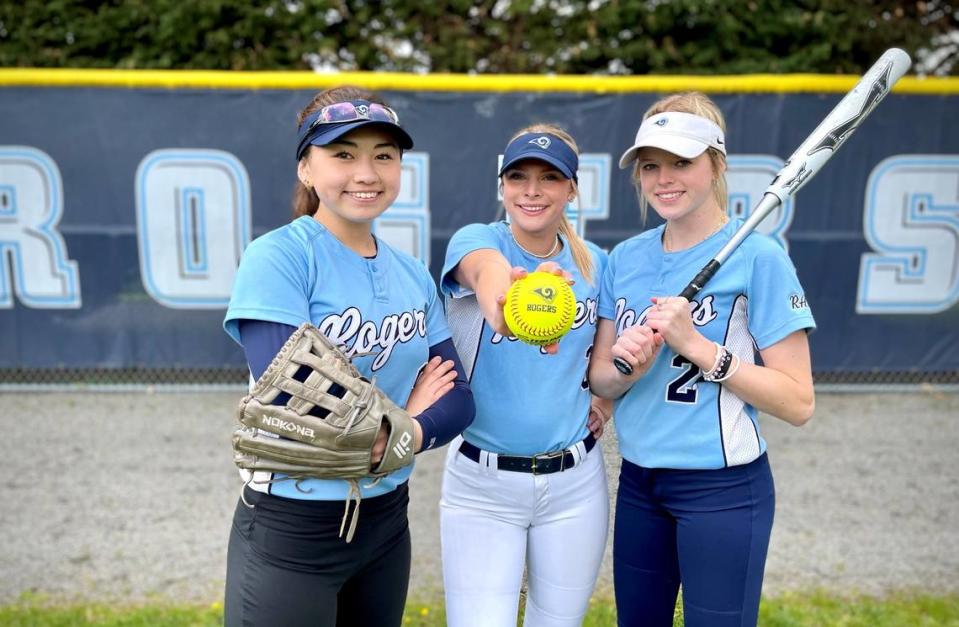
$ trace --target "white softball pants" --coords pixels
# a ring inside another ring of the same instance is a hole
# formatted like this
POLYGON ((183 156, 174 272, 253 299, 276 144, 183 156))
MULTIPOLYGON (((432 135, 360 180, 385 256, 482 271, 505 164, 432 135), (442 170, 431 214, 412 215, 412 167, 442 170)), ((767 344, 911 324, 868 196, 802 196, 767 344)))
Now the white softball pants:
POLYGON ((596 581, 607 541, 609 502, 602 448, 599 442, 586 457, 582 442, 576 445, 581 460, 574 468, 545 476, 496 469, 496 454, 481 453, 480 464, 457 452, 461 437, 450 443, 443 480, 440 513, 443 569, 448 627, 515 627, 523 572, 526 566, 528 588, 524 627, 564 627, 581 625, 596 581))

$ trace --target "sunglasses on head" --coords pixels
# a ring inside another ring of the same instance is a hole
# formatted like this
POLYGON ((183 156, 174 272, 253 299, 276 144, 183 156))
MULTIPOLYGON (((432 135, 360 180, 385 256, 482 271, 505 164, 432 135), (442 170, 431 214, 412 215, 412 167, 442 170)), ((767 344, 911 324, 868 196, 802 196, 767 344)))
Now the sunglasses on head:
POLYGON ((399 125, 398 115, 392 109, 387 106, 362 100, 352 101, 335 103, 325 106, 310 116, 315 117, 309 125, 308 130, 313 130, 317 125, 367 120, 381 121, 399 125))

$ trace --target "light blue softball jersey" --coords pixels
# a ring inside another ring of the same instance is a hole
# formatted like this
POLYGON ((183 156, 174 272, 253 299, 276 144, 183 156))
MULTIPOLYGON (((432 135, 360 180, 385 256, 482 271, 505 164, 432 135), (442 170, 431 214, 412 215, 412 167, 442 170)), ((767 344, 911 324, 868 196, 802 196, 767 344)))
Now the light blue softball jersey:
POLYGON ((587 369, 596 329, 600 281, 606 264, 607 253, 587 241, 594 265, 592 284, 580 275, 564 238, 562 251, 550 259, 573 274, 576 314, 572 330, 560 341, 558 355, 548 355, 539 348, 494 333, 482 317, 474 294, 453 280, 452 271, 468 253, 482 249, 492 249, 501 252, 511 265, 533 270, 543 261, 524 252, 511 237, 507 223, 497 222, 490 224, 471 224, 457 231, 449 242, 440 286, 446 298, 447 315, 454 342, 469 377, 476 407, 475 421, 463 434, 467 441, 485 450, 497 453, 529 456, 544 452, 561 450, 583 439, 588 431, 586 427, 591 397, 587 381, 587 369))
MULTIPOLYGON (((428 360, 430 347, 451 337, 433 280, 423 263, 377 239, 378 251, 374 258, 364 258, 344 245, 314 218, 306 216, 255 239, 243 254, 223 327, 238 342, 238 320, 247 319, 269 321, 295 326, 309 320, 335 344, 344 346, 346 353, 363 375, 369 378, 398 405, 404 407, 420 367, 428 360)), ((341 480, 308 479, 295 486, 293 480, 271 483, 269 493, 289 498, 316 500, 346 500, 349 484, 341 480)), ((370 488, 371 481, 359 481, 363 498, 384 494, 407 480, 412 470, 412 465, 389 475, 370 488)), ((266 492, 263 484, 250 486, 266 492)))
MULTIPOLYGON (((767 449, 759 428, 756 410, 719 384, 701 381, 700 369, 664 346, 650 370, 615 404, 615 424, 623 457, 634 464, 650 468, 713 469, 750 463, 767 449)), ((748 236, 691 304, 695 328, 708 339, 724 345, 746 363, 755 363, 755 349, 765 349, 800 329, 815 329, 815 323, 794 267, 786 252, 771 238, 755 232, 748 236)), ((740 227, 742 220, 732 220, 719 231, 691 249, 665 254, 661 242, 663 227, 652 229, 626 240, 613 249, 602 283, 599 316, 616 322, 617 337, 628 326, 644 323, 651 297, 677 295, 740 227)))

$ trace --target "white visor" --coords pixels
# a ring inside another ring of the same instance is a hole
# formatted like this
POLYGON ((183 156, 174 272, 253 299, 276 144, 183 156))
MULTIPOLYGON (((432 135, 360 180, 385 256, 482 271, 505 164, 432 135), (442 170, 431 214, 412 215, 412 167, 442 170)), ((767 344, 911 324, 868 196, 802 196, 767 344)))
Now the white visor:
POLYGON ((638 151, 644 147, 658 148, 687 159, 695 158, 711 147, 726 155, 724 135, 720 127, 710 120, 696 115, 679 112, 664 112, 650 117, 643 121, 637 133, 634 145, 623 154, 619 162, 620 169, 627 168, 637 157, 638 151))

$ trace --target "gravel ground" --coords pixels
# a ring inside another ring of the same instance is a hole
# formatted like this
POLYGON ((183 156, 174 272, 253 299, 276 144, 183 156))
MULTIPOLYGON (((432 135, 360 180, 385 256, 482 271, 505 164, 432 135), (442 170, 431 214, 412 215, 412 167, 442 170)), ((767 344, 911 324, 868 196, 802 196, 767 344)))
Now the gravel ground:
MULTIPOLYGON (((229 524, 240 486, 228 452, 237 392, 187 393, 33 393, 0 393, 0 452, 7 478, 0 485, 0 603, 8 603, 29 592, 60 600, 213 602, 221 599, 229 524)), ((801 430, 764 416, 763 423, 777 484, 778 507, 765 580, 766 595, 797 589, 823 588, 844 593, 881 594, 890 590, 959 591, 959 424, 959 394, 929 391, 903 394, 819 394, 816 418, 801 430)), ((437 507, 443 452, 420 456, 411 486, 414 557, 411 594, 422 599, 440 593, 442 579, 439 562, 437 507)), ((614 437, 603 438, 612 490, 619 466, 614 437)), ((599 586, 600 592, 611 592, 611 562, 608 551, 599 586)))

